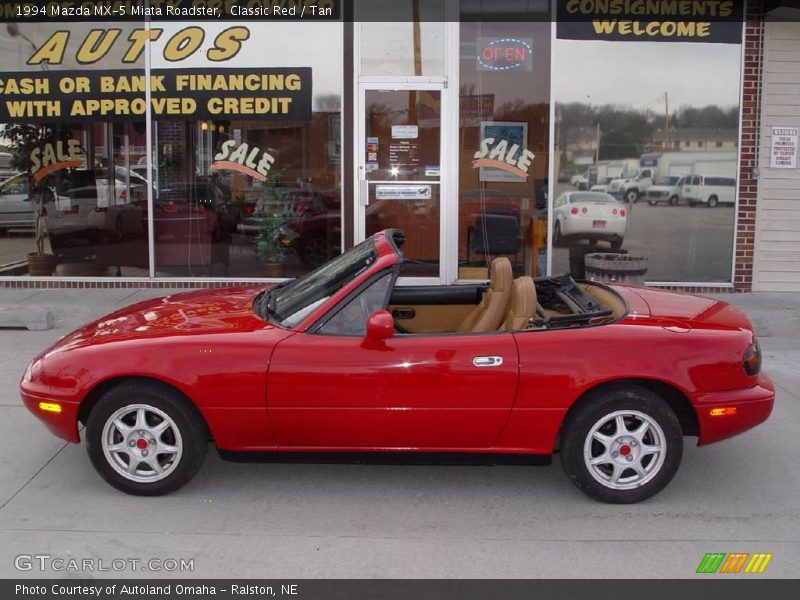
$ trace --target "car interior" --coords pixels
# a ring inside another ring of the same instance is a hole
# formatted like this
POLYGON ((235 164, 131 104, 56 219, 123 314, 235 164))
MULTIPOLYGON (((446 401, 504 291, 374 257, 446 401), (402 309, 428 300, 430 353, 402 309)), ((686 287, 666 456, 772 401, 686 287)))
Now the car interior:
POLYGON ((533 278, 525 276, 514 279, 511 263, 505 256, 492 260, 489 284, 442 286, 400 286, 394 288, 387 309, 393 316, 399 333, 474 333, 509 330, 552 329, 604 324, 619 320, 626 312, 626 305, 622 298, 609 288, 601 284, 583 281, 575 282, 570 276, 533 278))

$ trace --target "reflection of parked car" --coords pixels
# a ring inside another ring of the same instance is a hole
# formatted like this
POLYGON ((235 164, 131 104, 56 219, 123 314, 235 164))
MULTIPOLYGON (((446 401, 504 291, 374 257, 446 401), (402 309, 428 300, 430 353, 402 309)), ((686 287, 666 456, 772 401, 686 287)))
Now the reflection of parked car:
POLYGON ((566 239, 586 239, 592 241, 603 240, 608 241, 613 249, 621 248, 626 231, 627 220, 625 207, 609 194, 598 192, 568 192, 561 195, 554 203, 553 218, 553 245, 562 245, 566 239))
POLYGON ((656 184, 648 188, 644 196, 650 206, 654 206, 662 202, 674 206, 679 205, 684 177, 680 176, 668 176, 658 179, 656 184))
POLYGON ((612 180, 612 177, 604 177, 598 180, 595 185, 591 186, 590 191, 607 192, 609 185, 612 180))
POLYGON ((13 168, 13 157, 10 153, 4 152, 0 152, 0 183, 4 182, 18 173, 18 171, 13 168))
POLYGON ((339 190, 335 189, 328 193, 317 193, 303 201, 295 201, 292 212, 297 216, 286 222, 280 230, 280 241, 287 246, 295 249, 306 266, 318 266, 340 252, 341 242, 341 199, 339 190))
POLYGON ((96 179, 93 184, 64 190, 46 206, 45 223, 53 251, 59 253, 65 246, 86 245, 122 239, 127 236, 141 235, 145 232, 143 206, 147 193, 139 189, 134 195, 134 188, 127 188, 124 182, 116 180, 96 179), (133 195, 141 199, 135 202, 130 201, 133 195))
POLYGON ((582 175, 577 175, 572 178, 574 188, 575 187, 579 190, 586 190, 589 184, 589 180, 586 176, 582 175))
POLYGON ((235 232, 241 219, 241 206, 231 202, 229 189, 219 186, 207 181, 192 181, 173 184, 160 190, 158 194, 158 200, 163 202, 196 206, 213 213, 217 216, 214 222, 219 226, 214 236, 226 237, 235 232))
POLYGON ((17 174, 0 185, 0 227, 4 228, 13 227, 34 227, 35 223, 34 207, 29 200, 28 178, 27 174, 17 174))
POLYGON ((725 177, 713 176, 693 175, 685 177, 681 195, 691 207, 701 204, 705 204, 711 208, 715 207, 719 204, 735 204, 736 177, 725 177))

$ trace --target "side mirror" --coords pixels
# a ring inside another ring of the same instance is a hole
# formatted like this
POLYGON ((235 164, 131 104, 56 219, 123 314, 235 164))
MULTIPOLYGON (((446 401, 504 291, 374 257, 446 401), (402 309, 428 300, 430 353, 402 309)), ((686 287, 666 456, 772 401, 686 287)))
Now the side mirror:
POLYGON ((380 310, 372 313, 367 320, 365 337, 368 341, 375 342, 380 342, 393 336, 394 332, 394 321, 392 316, 387 310, 380 310))

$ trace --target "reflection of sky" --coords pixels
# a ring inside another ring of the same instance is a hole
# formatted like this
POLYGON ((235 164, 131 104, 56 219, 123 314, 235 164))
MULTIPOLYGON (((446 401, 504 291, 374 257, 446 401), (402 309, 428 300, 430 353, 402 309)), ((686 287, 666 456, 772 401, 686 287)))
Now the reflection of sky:
POLYGON ((669 94, 670 109, 686 105, 699 107, 708 105, 733 106, 739 104, 741 46, 734 44, 714 44, 659 42, 621 42, 557 40, 555 44, 554 92, 557 102, 582 102, 597 105, 609 104, 628 105, 638 109, 663 111, 665 91, 669 94))

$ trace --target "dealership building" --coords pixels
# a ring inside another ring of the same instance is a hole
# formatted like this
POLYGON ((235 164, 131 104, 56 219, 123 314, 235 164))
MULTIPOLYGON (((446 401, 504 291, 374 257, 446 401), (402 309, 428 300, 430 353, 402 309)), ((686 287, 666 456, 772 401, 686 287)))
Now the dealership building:
POLYGON ((0 34, 0 287, 201 287, 276 280, 303 275, 378 231, 393 227, 405 231, 403 282, 449 284, 485 278, 491 258, 509 256, 517 274, 579 273, 586 252, 621 252, 646 260, 647 284, 694 291, 800 291, 800 172, 797 158, 800 121, 800 12, 792 0, 710 0, 613 3, 601 0, 368 0, 287 0, 277 12, 271 2, 209 3, 218 13, 158 13, 163 2, 111 2, 75 3, 89 14, 50 14, 3 1, 0 34))

